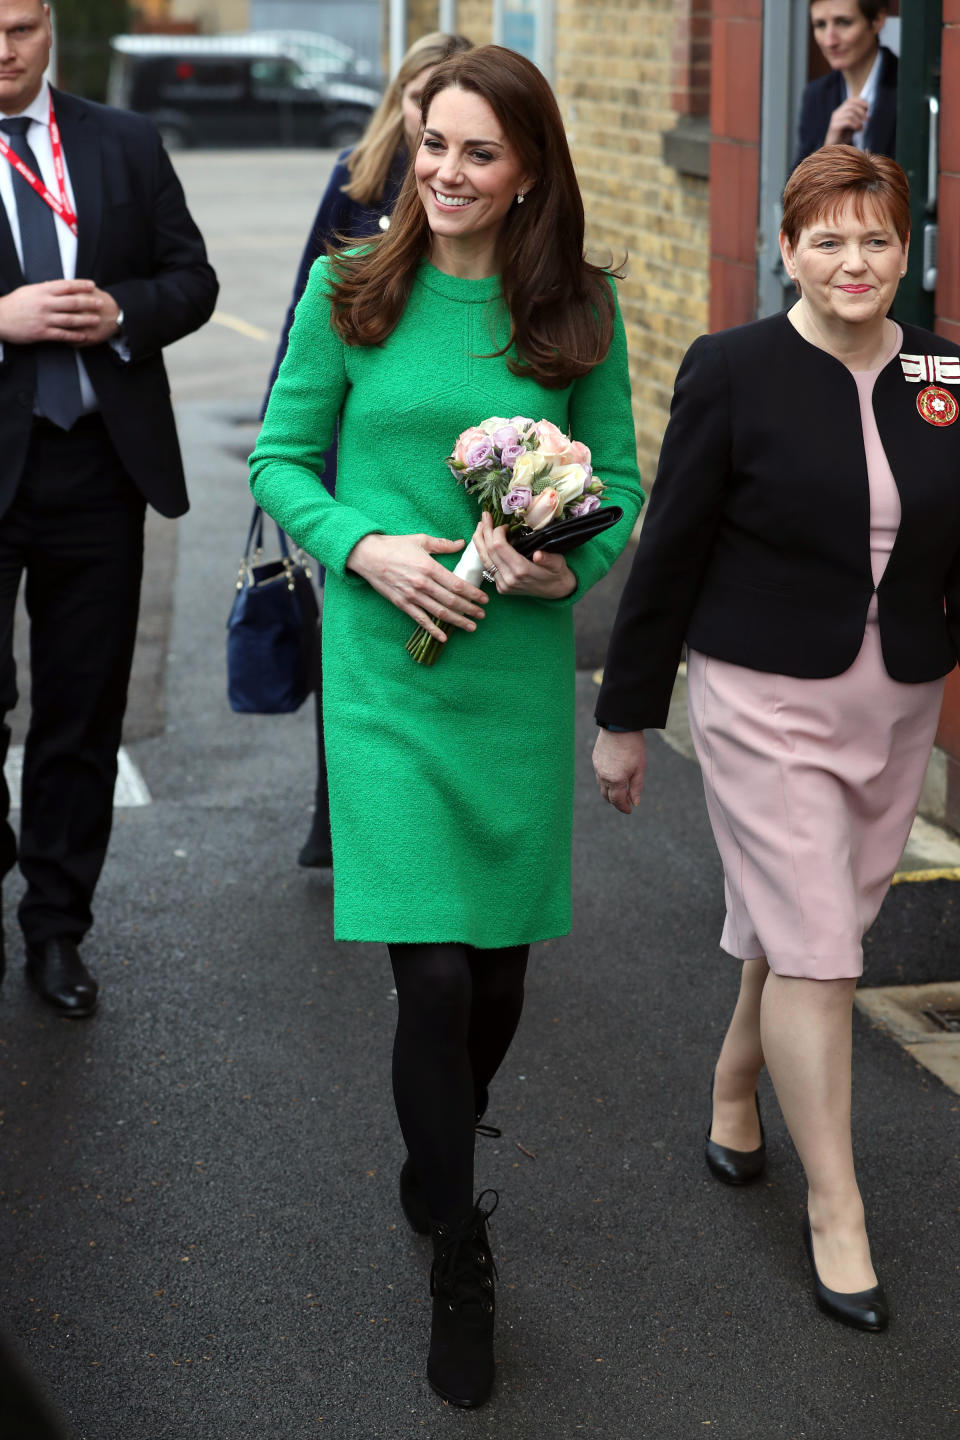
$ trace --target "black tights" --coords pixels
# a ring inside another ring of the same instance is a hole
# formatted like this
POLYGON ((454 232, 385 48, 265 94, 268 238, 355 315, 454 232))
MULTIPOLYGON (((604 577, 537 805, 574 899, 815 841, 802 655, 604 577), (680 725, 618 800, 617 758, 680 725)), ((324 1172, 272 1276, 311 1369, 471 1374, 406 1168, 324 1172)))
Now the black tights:
POLYGON ((388 946, 398 995, 398 1020, 393 1056, 393 1091, 402 1132, 433 1219, 453 1224, 468 1215, 473 1206, 474 1124, 485 1105, 487 1088, 505 1056, 518 1025, 522 1009, 528 945, 484 950, 461 944, 395 944, 388 946))

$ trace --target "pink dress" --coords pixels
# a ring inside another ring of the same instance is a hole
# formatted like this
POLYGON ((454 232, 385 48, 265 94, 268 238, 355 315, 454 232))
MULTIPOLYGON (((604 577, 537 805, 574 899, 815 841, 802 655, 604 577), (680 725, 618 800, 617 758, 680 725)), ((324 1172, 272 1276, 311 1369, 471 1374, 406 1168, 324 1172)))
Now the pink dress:
MULTIPOLYGON (((890 678, 883 663, 874 595, 860 652, 848 671, 828 679, 803 679, 753 670, 690 651, 688 658, 688 707, 693 741, 701 765, 708 811, 723 866, 727 915, 720 943, 728 953, 743 960, 764 956, 777 974, 819 979, 854 977, 862 973, 862 937, 878 913, 910 832, 937 726, 944 680, 905 685, 890 678)), ((900 524, 899 494, 878 433, 871 397, 878 370, 856 373, 870 490, 871 551, 874 585, 880 581, 900 524)))

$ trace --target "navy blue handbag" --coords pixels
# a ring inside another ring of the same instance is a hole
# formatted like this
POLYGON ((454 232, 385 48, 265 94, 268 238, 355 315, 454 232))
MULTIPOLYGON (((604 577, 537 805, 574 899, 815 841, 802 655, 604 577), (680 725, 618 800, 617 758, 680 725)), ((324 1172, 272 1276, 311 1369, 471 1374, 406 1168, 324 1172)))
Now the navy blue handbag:
POLYGON ((318 636, 319 609, 310 571, 302 551, 292 556, 286 535, 277 524, 280 553, 278 559, 262 562, 264 513, 255 505, 227 625, 227 684, 229 705, 235 712, 265 714, 293 713, 319 683, 318 636))

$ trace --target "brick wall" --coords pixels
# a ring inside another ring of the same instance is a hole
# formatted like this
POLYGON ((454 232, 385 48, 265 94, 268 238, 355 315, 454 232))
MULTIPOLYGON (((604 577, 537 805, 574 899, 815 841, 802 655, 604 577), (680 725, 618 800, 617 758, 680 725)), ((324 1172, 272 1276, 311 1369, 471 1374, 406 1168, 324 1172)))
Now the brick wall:
POLYGON ((456 8, 456 30, 470 39, 478 45, 491 43, 493 38, 493 7, 489 0, 458 0, 456 8))
POLYGON ((585 203, 588 245, 592 256, 618 260, 628 251, 627 275, 619 287, 630 351, 639 460, 646 483, 652 481, 677 367, 687 346, 708 325, 709 182, 680 174, 662 160, 662 137, 677 119, 678 63, 690 80, 689 62, 675 48, 688 32, 677 29, 700 7, 682 0, 556 0, 555 87, 568 130, 585 203))
MULTIPOLYGON (((456 30, 479 44, 491 43, 492 38, 492 0, 459 0, 456 9, 456 30)), ((420 36, 439 28, 439 0, 407 0, 407 43, 411 43, 420 36)))

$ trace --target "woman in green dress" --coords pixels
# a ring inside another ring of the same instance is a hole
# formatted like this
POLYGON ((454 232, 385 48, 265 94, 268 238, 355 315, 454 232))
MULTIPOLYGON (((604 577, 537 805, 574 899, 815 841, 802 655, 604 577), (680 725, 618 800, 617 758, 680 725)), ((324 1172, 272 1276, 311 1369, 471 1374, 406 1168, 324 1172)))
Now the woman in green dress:
POLYGON ((474 1199, 474 1127, 520 1019, 528 945, 570 930, 574 690, 573 603, 608 569, 627 541, 643 499, 637 468, 625 338, 611 275, 585 260, 583 208, 556 100, 538 69, 514 52, 488 45, 439 65, 422 95, 423 132, 387 234, 368 245, 319 260, 312 270, 251 464, 254 497, 327 571, 324 623, 324 699, 335 873, 334 929, 337 939, 387 942, 399 1000, 392 1080, 408 1157, 401 1173, 402 1206, 415 1230, 432 1233, 434 1298, 428 1378, 441 1397, 466 1407, 484 1403, 493 1383, 493 1270, 485 1228, 489 1209, 474 1199), (517 554, 442 465, 460 432, 495 415, 544 418, 589 447, 608 500, 623 507, 623 520, 568 557, 517 554), (467 537, 473 536, 498 593, 489 595, 451 573, 467 537), (417 624, 445 643, 436 667, 417 666, 403 646, 417 624), (340 421, 337 498, 320 483, 321 457, 340 421))

